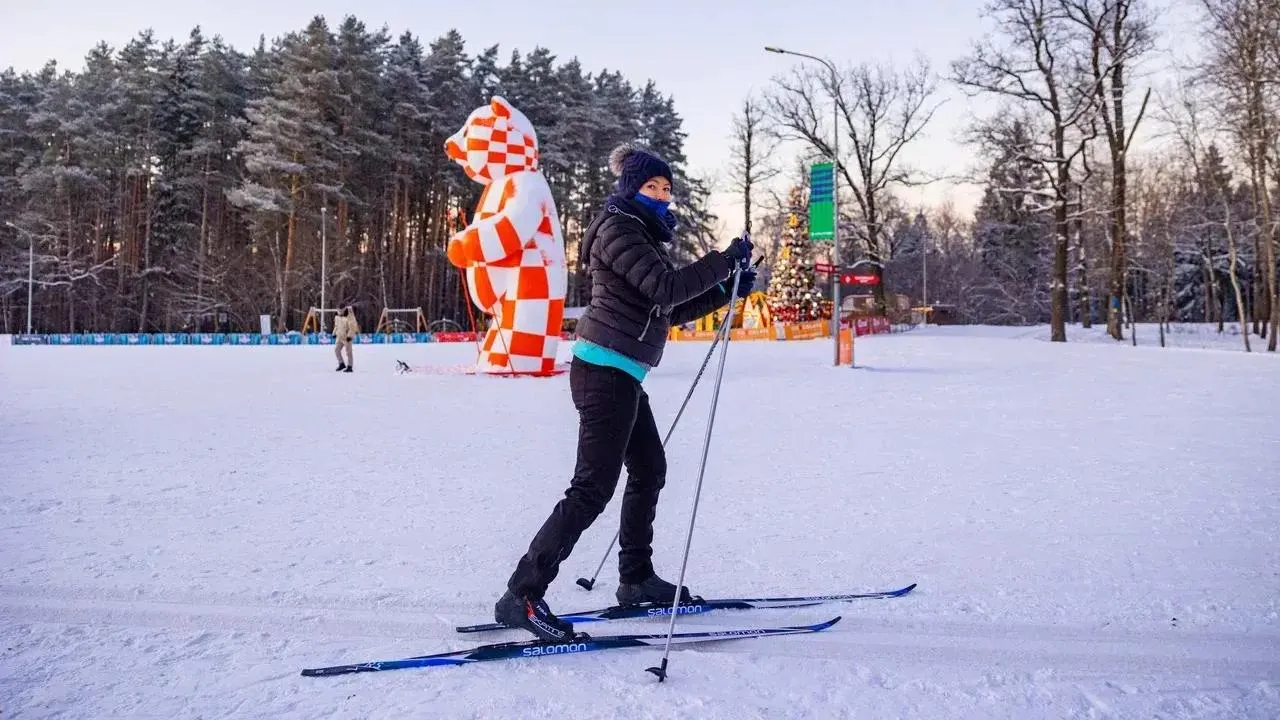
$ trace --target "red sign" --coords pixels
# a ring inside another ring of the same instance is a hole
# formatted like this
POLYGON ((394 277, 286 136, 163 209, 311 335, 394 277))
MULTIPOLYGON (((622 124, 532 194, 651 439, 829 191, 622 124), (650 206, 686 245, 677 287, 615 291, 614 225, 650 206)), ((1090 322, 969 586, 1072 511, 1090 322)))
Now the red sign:
POLYGON ((859 275, 851 273, 846 273, 841 276, 841 284, 852 285, 878 285, 880 281, 879 276, 873 274, 869 275, 859 275))
POLYGON ((834 265, 826 263, 815 263, 814 268, 816 273, 820 273, 829 274, 834 271, 834 265))
POLYGON ((882 316, 859 316, 851 319, 847 323, 853 331, 854 336, 861 336, 871 334, 887 333, 892 331, 892 325, 886 317, 882 316))

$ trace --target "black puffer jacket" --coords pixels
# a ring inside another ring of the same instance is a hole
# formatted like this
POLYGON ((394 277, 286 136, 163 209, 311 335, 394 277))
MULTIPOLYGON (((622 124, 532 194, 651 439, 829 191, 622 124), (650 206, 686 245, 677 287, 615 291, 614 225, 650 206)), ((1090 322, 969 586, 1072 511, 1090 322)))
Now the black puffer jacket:
POLYGON ((588 341, 614 350, 650 367, 657 366, 661 359, 670 328, 703 316, 728 303, 728 284, 723 282, 732 272, 732 261, 716 249, 689 265, 677 270, 666 249, 671 233, 655 214, 631 200, 615 196, 606 201, 605 208, 588 228, 581 253, 591 281, 591 298, 587 309, 577 323, 577 335, 588 341))

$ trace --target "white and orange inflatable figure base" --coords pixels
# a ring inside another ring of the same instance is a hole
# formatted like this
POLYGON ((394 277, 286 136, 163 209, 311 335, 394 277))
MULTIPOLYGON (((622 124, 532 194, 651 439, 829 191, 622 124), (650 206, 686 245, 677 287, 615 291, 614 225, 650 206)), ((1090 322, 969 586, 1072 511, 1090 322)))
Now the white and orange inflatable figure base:
POLYGON ((502 373, 481 373, 474 364, 436 365, 410 365, 401 361, 397 360, 396 374, 446 375, 483 375, 491 377, 548 377, 561 375, 567 372, 569 368, 569 363, 556 363, 550 371, 540 371, 533 373, 510 372, 502 373))

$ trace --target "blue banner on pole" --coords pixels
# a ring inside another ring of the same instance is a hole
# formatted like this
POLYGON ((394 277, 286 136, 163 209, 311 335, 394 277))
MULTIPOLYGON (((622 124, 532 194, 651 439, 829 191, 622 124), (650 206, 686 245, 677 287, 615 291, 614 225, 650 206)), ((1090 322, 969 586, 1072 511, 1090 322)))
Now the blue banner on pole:
POLYGON ((829 203, 833 200, 834 180, 832 171, 833 165, 829 163, 816 163, 811 167, 810 178, 810 202, 829 203))
POLYGON ((834 184, 833 163, 815 163, 811 168, 810 177, 809 219, 808 235, 810 240, 821 240, 825 241, 834 239, 834 184))

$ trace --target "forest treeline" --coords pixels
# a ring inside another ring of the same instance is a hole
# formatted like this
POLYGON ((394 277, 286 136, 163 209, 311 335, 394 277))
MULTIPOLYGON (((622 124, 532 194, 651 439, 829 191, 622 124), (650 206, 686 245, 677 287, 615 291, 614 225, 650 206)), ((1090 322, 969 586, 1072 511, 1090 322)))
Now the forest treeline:
MULTIPOLYGON (((743 100, 726 146, 728 178, 695 177, 686 169, 682 123, 675 101, 654 84, 557 57, 551 49, 469 52, 457 31, 425 44, 410 32, 394 37, 348 16, 335 28, 318 16, 305 28, 243 52, 196 30, 180 42, 142 32, 118 51, 102 44, 89 51, 82 69, 0 72, 0 253, 0 311, 6 333, 24 329, 29 251, 33 254, 33 326, 42 332, 256 329, 259 314, 271 314, 277 329, 299 329, 310 306, 353 304, 368 327, 383 307, 421 307, 430 321, 468 329, 472 322, 457 273, 444 256, 445 241, 468 217, 481 189, 444 156, 443 142, 476 106, 501 93, 536 125, 571 257, 612 182, 607 152, 623 140, 645 142, 674 163, 681 220, 677 252, 685 258, 723 243, 708 205, 712 187, 739 194, 746 223, 765 247, 775 243, 785 223, 787 187, 805 184, 808 164, 831 157, 831 109, 839 116, 842 256, 882 270, 881 308, 888 292, 945 306, 959 322, 1051 325, 1053 339, 1064 340, 1066 323, 1104 323, 1118 340, 1125 320, 1231 323, 1276 349, 1280 176, 1280 4, 1272 0, 1181 0, 1195 11, 1199 53, 1174 72, 1175 86, 1152 86, 1159 37, 1151 0, 988 0, 981 11, 993 30, 945 68, 836 58, 834 63, 783 62, 768 88, 743 100), (944 84, 997 102, 963 129, 984 192, 975 212, 909 206, 906 191, 937 179, 905 162, 906 151, 930 130, 944 84)), ((568 303, 583 304, 587 288, 579 268, 572 267, 568 303)))

